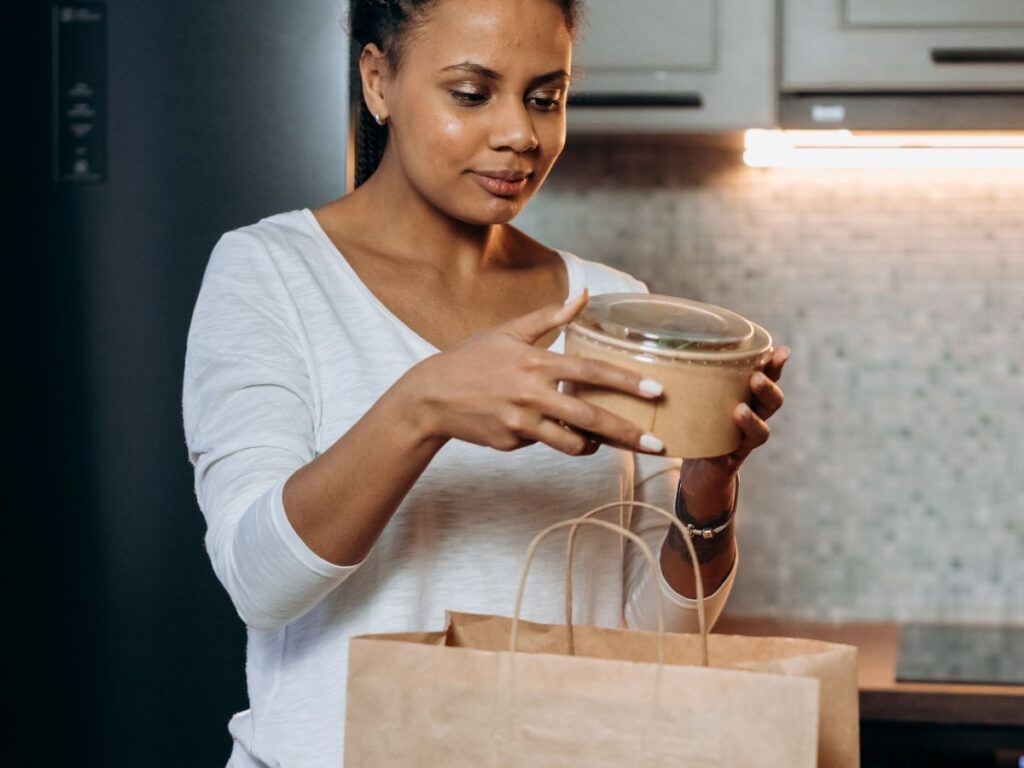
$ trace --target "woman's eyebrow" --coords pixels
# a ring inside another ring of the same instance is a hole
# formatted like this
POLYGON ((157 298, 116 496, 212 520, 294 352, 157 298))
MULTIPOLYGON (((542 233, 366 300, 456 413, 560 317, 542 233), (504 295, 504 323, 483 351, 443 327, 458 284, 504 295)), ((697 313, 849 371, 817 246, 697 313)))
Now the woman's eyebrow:
POLYGON ((470 72, 495 81, 501 81, 502 75, 494 70, 479 64, 468 61, 465 61, 460 63, 451 65, 445 67, 440 71, 463 71, 470 72))
MULTIPOLYGON (((480 64, 468 61, 447 66, 441 69, 442 72, 451 71, 463 71, 473 73, 496 82, 502 80, 503 76, 498 72, 480 64)), ((532 85, 557 79, 571 80, 571 75, 563 69, 558 69, 538 76, 531 79, 530 84, 532 85)))
POLYGON ((562 68, 537 76, 531 80, 531 84, 537 84, 558 79, 563 79, 567 81, 571 81, 571 75, 562 68))

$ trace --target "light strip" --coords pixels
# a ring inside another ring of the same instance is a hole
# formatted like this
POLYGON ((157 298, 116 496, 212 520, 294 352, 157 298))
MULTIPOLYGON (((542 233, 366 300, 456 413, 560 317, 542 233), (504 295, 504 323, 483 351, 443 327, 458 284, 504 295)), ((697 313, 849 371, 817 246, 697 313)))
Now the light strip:
POLYGON ((848 130, 813 131, 752 129, 746 132, 744 160, 747 165, 756 167, 847 168, 1024 168, 1024 132, 1004 133, 962 133, 908 134, 899 132, 855 134, 848 130))

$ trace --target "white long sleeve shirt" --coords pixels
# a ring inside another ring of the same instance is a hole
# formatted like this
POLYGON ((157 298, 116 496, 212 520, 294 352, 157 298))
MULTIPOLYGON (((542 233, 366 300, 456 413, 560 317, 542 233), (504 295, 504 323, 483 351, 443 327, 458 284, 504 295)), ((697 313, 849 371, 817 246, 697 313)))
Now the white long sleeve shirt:
MULTIPOLYGON (((358 634, 441 629, 447 610, 510 615, 527 545, 543 527, 605 503, 633 497, 671 509, 679 460, 632 454, 605 446, 590 457, 569 457, 540 443, 509 453, 449 440, 416 482, 363 562, 349 567, 329 563, 311 551, 289 523, 282 502, 283 483, 294 472, 331 446, 412 366, 439 351, 390 312, 362 282, 307 208, 275 215, 223 235, 213 250, 194 312, 188 342, 183 393, 184 427, 198 501, 207 523, 206 545, 214 570, 248 629, 247 678, 250 708, 233 717, 228 727, 235 741, 229 766, 338 766, 342 764, 348 639, 358 634)), ((671 590, 658 568, 653 574, 635 546, 621 544, 605 531, 584 529, 577 544, 574 619, 583 624, 654 629, 656 601, 664 597, 667 627, 674 631, 696 631, 695 603, 671 590)), ((529 578, 522 617, 547 624, 563 622, 564 535, 542 545, 529 578)), ((568 272, 569 292, 646 291, 644 284, 609 267, 559 251, 568 272)), ((629 523, 658 554, 668 524, 653 514, 635 512, 629 523)), ((718 616, 730 589, 736 568, 706 603, 709 622, 718 616)), ((550 348, 563 352, 564 334, 550 348)))

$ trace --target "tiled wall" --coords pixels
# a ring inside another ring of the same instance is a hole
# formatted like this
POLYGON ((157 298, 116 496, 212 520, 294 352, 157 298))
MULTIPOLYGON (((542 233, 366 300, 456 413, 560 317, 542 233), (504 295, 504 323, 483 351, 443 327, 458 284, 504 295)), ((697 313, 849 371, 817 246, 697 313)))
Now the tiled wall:
POLYGON ((784 378, 787 403, 773 421, 773 439, 746 464, 739 536, 743 563, 730 603, 730 611, 805 617, 1001 622, 1024 622, 1024 171, 805 171, 745 168, 733 147, 692 140, 634 142, 570 137, 569 145, 543 188, 515 223, 544 242, 628 271, 647 282, 652 290, 724 305, 760 323, 795 351, 784 378))

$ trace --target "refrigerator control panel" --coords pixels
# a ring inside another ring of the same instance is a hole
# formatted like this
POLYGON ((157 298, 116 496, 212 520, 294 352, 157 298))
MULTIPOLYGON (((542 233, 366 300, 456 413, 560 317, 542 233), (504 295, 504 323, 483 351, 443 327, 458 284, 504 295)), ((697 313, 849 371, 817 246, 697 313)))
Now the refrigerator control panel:
POLYGON ((107 5, 101 2, 55 4, 53 12, 54 56, 54 92, 53 96, 56 181, 62 183, 103 183, 106 178, 107 149, 106 144, 106 103, 107 81, 106 60, 107 30, 107 5))

